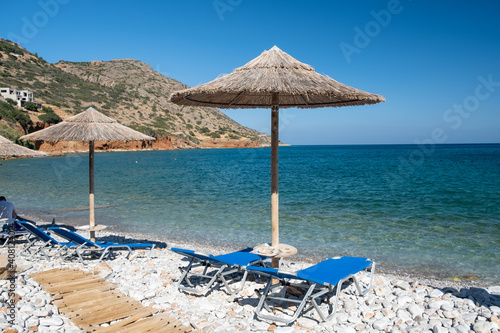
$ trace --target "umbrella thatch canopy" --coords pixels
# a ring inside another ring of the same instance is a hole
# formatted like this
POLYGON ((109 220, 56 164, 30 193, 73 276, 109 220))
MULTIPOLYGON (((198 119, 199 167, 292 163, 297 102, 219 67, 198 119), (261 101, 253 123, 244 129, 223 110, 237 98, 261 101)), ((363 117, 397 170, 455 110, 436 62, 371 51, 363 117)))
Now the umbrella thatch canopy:
POLYGON ((14 143, 2 136, 0 136, 0 158, 17 157, 27 157, 44 156, 48 155, 46 153, 30 149, 14 143))
MULTIPOLYGON (((243 66, 236 69, 231 73, 220 77, 210 82, 191 88, 175 92, 171 95, 171 101, 181 105, 198 105, 225 108, 271 108, 271 198, 272 246, 276 248, 279 244, 278 173, 278 158, 279 108, 288 108, 292 107, 303 108, 333 107, 372 104, 386 101, 382 96, 365 92, 342 84, 328 77, 316 73, 312 67, 300 62, 275 46, 243 66)), ((273 260, 273 266, 277 265, 277 260, 273 260)))
POLYGON ((51 142, 68 141, 104 141, 108 142, 113 141, 147 141, 155 139, 118 123, 117 121, 99 112, 92 108, 90 108, 85 111, 77 115, 70 117, 59 123, 42 130, 21 137, 22 140, 51 142))
POLYGON ((382 96, 368 93, 345 85, 330 78, 317 73, 311 66, 300 62, 275 46, 243 66, 236 69, 231 73, 220 77, 212 81, 192 88, 174 92, 171 98, 172 102, 183 105, 203 105, 224 108, 269 108, 274 105, 272 101, 272 94, 276 92, 279 96, 279 108, 286 108, 294 107, 301 108, 336 107, 354 105, 373 104, 385 101, 382 96))
POLYGON ((113 119, 104 115, 91 107, 85 111, 77 115, 67 118, 62 122, 39 131, 21 137, 20 139, 32 141, 59 142, 58 141, 89 141, 89 178, 90 192, 89 199, 90 221, 91 239, 95 237, 94 231, 91 230, 95 227, 94 206, 94 141, 146 141, 155 140, 155 138, 143 134, 118 123, 113 119))

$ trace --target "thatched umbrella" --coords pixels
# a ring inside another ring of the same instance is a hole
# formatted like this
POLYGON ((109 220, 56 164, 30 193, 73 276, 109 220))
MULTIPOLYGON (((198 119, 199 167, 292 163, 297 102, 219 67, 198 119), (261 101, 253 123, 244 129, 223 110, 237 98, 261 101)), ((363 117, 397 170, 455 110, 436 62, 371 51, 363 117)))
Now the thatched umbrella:
POLYGON ((0 135, 0 158, 17 157, 27 157, 46 156, 46 153, 30 149, 14 143, 6 138, 0 135))
POLYGON ((171 101, 181 105, 198 105, 225 108, 271 108, 271 209, 272 231, 272 246, 277 247, 279 243, 278 176, 278 144, 279 108, 288 108, 292 107, 303 108, 334 107, 356 105, 373 104, 385 101, 382 96, 365 92, 345 85, 315 72, 311 66, 300 62, 275 46, 243 66, 236 69, 231 73, 220 77, 210 82, 191 88, 175 92, 171 95, 171 101))
POLYGON ((104 115, 91 107, 85 111, 75 116, 70 117, 59 123, 42 130, 21 137, 22 140, 51 142, 66 141, 89 141, 89 196, 90 226, 91 238, 95 239, 95 233, 93 230, 95 227, 94 204, 94 141, 144 141, 155 140, 155 138, 143 134, 118 123, 113 119, 104 115))

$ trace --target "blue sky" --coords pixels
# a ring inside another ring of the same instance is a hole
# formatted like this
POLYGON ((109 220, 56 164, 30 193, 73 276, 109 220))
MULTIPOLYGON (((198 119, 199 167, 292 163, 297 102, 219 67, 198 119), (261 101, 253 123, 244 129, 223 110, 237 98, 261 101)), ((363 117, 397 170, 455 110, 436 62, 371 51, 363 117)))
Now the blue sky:
MULTIPOLYGON (((274 45, 301 61, 344 84, 384 96, 387 101, 378 105, 304 110, 290 109, 281 111, 280 140, 292 144, 373 144, 400 143, 500 143, 500 26, 498 22, 500 1, 419 1, 415 0, 365 1, 273 1, 265 0, 117 1, 39 0, 41 1, 3 2, 0 14, 0 37, 13 40, 52 63, 62 60, 75 61, 107 60, 129 58, 141 60, 163 74, 192 86, 209 81, 246 63, 274 45)), ((227 115, 246 126, 269 133, 270 110, 224 110, 227 115)))

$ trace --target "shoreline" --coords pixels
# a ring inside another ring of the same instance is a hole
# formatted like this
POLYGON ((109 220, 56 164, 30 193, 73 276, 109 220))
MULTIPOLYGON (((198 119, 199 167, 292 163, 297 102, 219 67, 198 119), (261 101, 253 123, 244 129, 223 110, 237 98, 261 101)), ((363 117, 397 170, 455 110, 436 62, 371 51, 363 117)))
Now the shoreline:
MULTIPOLYGON (((118 230, 103 230, 96 232, 96 238, 102 238, 106 240, 113 238, 118 242, 123 242, 127 239, 133 241, 139 240, 145 242, 162 243, 166 244, 166 248, 179 247, 193 250, 207 254, 211 254, 216 255, 239 250, 243 247, 232 244, 222 245, 214 243, 204 242, 197 240, 184 241, 170 238, 166 235, 162 236, 158 236, 137 232, 125 232, 118 230), (215 253, 209 252, 214 251, 215 253)), ((474 287, 486 288, 496 285, 500 285, 500 281, 496 282, 491 282, 478 279, 466 279, 460 278, 457 280, 452 277, 440 277, 433 273, 427 273, 417 268, 410 270, 403 268, 395 268, 384 266, 374 258, 377 263, 377 272, 392 278, 403 278, 406 280, 412 280, 427 281, 429 285, 433 285, 437 287, 451 287, 456 289, 474 287)), ((304 257, 299 255, 287 258, 286 262, 295 262, 304 265, 312 265, 328 257, 304 257)), ((63 226, 70 226, 74 228, 80 225, 72 221, 66 224, 56 223, 56 225, 63 226)), ((38 226, 49 225, 52 222, 37 222, 38 226)), ((84 237, 89 237, 88 232, 83 232, 84 237)), ((255 246, 258 244, 248 244, 244 246, 255 246)))
MULTIPOLYGON (((208 254, 217 255, 239 250, 241 247, 229 245, 221 245, 205 243, 196 240, 190 241, 181 241, 169 239, 168 237, 157 237, 142 233, 113 231, 103 230, 96 232, 96 238, 107 240, 113 239, 117 242, 134 241, 152 242, 158 244, 166 244, 166 249, 174 247, 189 249, 208 254)), ((392 278, 401 278, 407 280, 413 280, 426 281, 425 285, 431 285, 437 287, 444 288, 449 287, 457 289, 474 287, 487 288, 496 284, 474 279, 457 281, 449 278, 443 278, 437 277, 431 274, 426 274, 422 272, 409 272, 402 269, 392 269, 385 267, 381 268, 380 262, 377 262, 377 273, 392 278)), ((324 259, 319 258, 297 257, 286 258, 286 262, 291 262, 306 266, 315 264, 324 259)), ((40 226, 50 225, 50 222, 43 222, 36 224, 40 226)), ((87 238, 88 232, 82 231, 83 235, 87 238)))
MULTIPOLYGON (((479 280, 463 280, 457 281, 450 279, 444 279, 423 274, 393 270, 385 268, 381 269, 379 264, 376 273, 391 279, 403 279, 407 281, 413 281, 418 280, 422 284, 440 288, 453 288, 457 289, 475 287, 486 288, 495 285, 495 283, 489 283, 479 280)), ((127 239, 142 240, 151 242, 166 243, 168 249, 173 247, 182 248, 193 250, 207 254, 217 255, 239 250, 242 248, 229 245, 223 246, 213 245, 194 241, 190 242, 185 242, 169 241, 163 238, 153 239, 147 235, 138 233, 129 233, 109 232, 105 231, 96 232, 96 237, 123 237, 127 239)), ((308 258, 302 257, 288 257, 285 261, 289 263, 295 263, 301 266, 309 266, 318 263, 321 259, 308 258)))

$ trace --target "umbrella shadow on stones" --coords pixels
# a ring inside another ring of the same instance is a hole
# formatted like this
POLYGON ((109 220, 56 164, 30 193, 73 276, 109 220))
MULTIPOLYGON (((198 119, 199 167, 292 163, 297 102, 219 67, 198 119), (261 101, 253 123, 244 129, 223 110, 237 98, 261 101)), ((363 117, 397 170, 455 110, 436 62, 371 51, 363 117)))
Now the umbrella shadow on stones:
MULTIPOLYGON (((316 325, 321 323, 320 317, 316 318, 314 308, 309 302, 303 309, 299 317, 301 321, 307 321, 312 324, 316 325)), ((246 297, 240 297, 233 300, 241 306, 249 305, 253 308, 257 308, 258 304, 260 300, 260 294, 256 290, 254 294, 246 297)), ((288 315, 296 310, 297 304, 290 302, 284 301, 280 301, 275 303, 279 306, 277 307, 279 311, 283 311, 288 312, 287 309, 290 309, 288 315)), ((281 323, 278 325, 281 327, 295 327, 297 320, 287 324, 281 323)), ((253 321, 256 321, 269 324, 272 322, 263 320, 254 315, 253 321)))
POLYGON ((487 289, 474 287, 465 288, 461 288, 460 291, 454 288, 449 287, 442 289, 440 289, 444 294, 449 293, 456 297, 464 299, 469 299, 473 301, 476 305, 490 308, 494 306, 496 307, 500 307, 500 286, 495 286, 487 289))
POLYGON ((108 236, 98 237, 98 241, 102 241, 113 242, 121 244, 130 243, 148 243, 153 244, 155 245, 155 249, 163 249, 167 248, 167 243, 165 242, 155 241, 151 241, 146 239, 129 237, 116 235, 106 235, 108 236))

